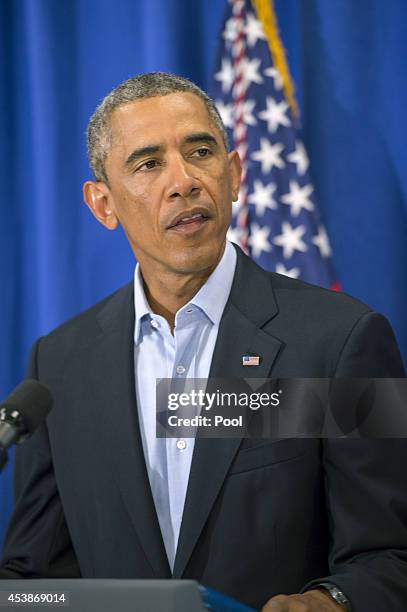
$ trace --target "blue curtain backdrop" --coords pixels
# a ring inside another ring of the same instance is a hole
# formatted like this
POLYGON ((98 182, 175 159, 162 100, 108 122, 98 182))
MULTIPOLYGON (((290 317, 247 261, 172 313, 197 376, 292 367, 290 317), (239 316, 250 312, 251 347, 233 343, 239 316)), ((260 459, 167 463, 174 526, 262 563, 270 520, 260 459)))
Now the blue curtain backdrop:
MULTIPOLYGON (((81 185, 89 176, 83 139, 87 121, 99 100, 116 84, 136 73, 154 70, 169 70, 191 78, 206 88, 213 68, 226 0, 23 0, 0 0, 0 387, 0 397, 4 397, 22 377, 30 345, 34 339, 123 284, 132 276, 133 258, 121 232, 109 233, 96 223, 82 204, 81 185)), ((403 0, 329 0, 276 0, 277 13, 302 113, 303 135, 310 157, 322 218, 331 237, 337 273, 344 289, 390 317, 405 357, 407 353, 407 319, 405 313, 407 286, 407 182, 405 110, 407 106, 407 3, 403 0)), ((0 542, 12 504, 10 466, 0 477, 0 542)))

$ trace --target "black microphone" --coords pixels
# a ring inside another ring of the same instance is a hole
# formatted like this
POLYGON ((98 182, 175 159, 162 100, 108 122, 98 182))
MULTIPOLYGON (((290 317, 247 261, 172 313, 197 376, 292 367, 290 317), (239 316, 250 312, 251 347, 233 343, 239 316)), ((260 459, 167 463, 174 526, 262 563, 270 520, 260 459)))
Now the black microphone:
POLYGON ((35 380, 26 380, 17 386, 4 401, 0 402, 0 472, 7 463, 7 449, 14 444, 19 444, 28 439, 46 417, 52 408, 53 400, 51 393, 47 387, 35 380))

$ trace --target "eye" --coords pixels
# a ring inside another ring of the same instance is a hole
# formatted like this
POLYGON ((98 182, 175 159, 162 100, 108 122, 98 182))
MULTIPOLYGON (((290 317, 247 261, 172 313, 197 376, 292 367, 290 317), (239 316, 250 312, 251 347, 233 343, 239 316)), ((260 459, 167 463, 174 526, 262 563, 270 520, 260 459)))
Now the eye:
POLYGON ((158 161, 154 159, 149 159, 151 160, 148 160, 139 166, 136 170, 136 171, 151 170, 157 167, 158 165, 158 161))
POLYGON ((201 147, 195 151, 193 155, 197 156, 201 158, 209 157, 212 153, 212 152, 209 148, 205 147, 201 147))

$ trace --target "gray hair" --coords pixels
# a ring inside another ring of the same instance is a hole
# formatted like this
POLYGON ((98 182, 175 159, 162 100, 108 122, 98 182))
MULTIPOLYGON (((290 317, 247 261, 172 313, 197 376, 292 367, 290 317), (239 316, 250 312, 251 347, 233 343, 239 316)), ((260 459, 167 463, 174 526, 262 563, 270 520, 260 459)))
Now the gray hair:
POLYGON ((161 72, 152 72, 130 78, 111 91, 102 101, 90 119, 87 129, 87 140, 88 158, 95 180, 109 184, 105 168, 105 162, 113 142, 110 120, 114 111, 123 105, 141 99, 163 96, 178 92, 191 92, 201 99, 204 103, 211 121, 221 134, 226 150, 228 150, 227 132, 214 102, 206 93, 190 80, 173 74, 161 72))

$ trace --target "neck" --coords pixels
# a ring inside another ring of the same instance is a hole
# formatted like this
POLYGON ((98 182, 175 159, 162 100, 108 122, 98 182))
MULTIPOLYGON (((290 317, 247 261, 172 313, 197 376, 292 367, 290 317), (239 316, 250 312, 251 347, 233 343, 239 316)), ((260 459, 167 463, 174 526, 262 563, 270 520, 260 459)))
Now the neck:
POLYGON ((144 284, 144 290, 146 297, 153 312, 164 317, 168 322, 173 333, 175 322, 175 316, 179 309, 189 302, 204 284, 217 266, 220 261, 216 261, 210 268, 191 274, 183 274, 166 271, 160 274, 154 273, 149 273, 140 263, 144 284))
POLYGON ((178 310, 188 303, 204 284, 211 273, 198 278, 195 277, 187 279, 175 279, 179 282, 166 282, 168 279, 161 279, 151 283, 144 281, 144 289, 146 297, 153 312, 164 317, 168 322, 173 333, 175 322, 175 316, 178 310))

